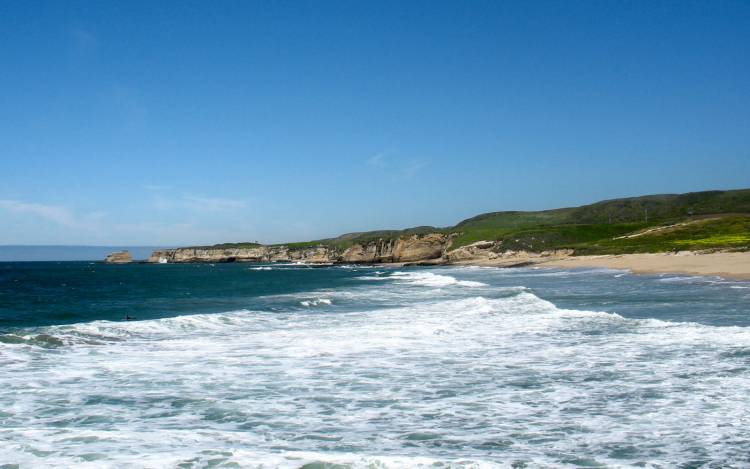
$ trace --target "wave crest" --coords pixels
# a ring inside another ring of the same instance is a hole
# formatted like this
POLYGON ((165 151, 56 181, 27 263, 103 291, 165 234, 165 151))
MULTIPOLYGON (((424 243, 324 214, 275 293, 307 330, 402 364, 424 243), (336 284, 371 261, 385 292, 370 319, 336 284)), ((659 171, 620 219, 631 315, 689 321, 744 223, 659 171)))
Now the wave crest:
POLYGON ((431 287, 443 287, 456 285, 470 287, 484 287, 489 286, 485 283, 476 281, 459 280, 452 276, 420 271, 410 272, 396 271, 391 274, 389 278, 398 280, 403 283, 431 287))

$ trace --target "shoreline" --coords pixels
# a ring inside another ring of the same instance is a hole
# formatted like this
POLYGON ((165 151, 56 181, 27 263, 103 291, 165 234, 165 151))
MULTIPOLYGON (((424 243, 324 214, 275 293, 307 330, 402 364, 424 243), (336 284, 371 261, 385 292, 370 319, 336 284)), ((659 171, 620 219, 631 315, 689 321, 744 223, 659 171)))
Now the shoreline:
MULTIPOLYGON (((557 268, 606 268, 626 270, 636 274, 672 274, 698 276, 716 276, 736 280, 750 280, 750 251, 688 251, 657 253, 616 254, 604 255, 586 255, 576 256, 565 250, 536 253, 521 251, 508 251, 499 255, 488 249, 476 249, 457 259, 446 256, 403 262, 366 262, 333 260, 323 257, 295 259, 282 259, 287 263, 297 263, 311 267, 322 267, 332 265, 358 264, 394 268, 425 266, 470 266, 508 268, 531 267, 531 266, 557 268)), ((246 258, 226 257, 224 250, 215 255, 208 250, 205 256, 191 256, 172 263, 224 263, 228 262, 251 263, 275 263, 280 261, 255 258, 246 258)), ((155 264, 153 257, 144 263, 155 264)))
POLYGON ((545 260, 535 263, 535 265, 543 267, 574 268, 607 268, 627 270, 635 274, 673 274, 695 276, 716 276, 733 280, 750 280, 750 251, 743 252, 725 252, 703 253, 689 252, 633 254, 586 256, 575 256, 545 260))
POLYGON ((750 280, 750 251, 724 251, 716 252, 680 251, 682 252, 568 256, 557 256, 521 255, 494 259, 478 258, 447 262, 442 259, 433 259, 417 262, 389 262, 365 264, 387 268, 434 267, 447 266, 468 266, 506 268, 534 267, 575 269, 580 268, 607 268, 628 271, 635 274, 651 275, 656 274, 670 274, 692 276, 716 276, 731 280, 750 280))

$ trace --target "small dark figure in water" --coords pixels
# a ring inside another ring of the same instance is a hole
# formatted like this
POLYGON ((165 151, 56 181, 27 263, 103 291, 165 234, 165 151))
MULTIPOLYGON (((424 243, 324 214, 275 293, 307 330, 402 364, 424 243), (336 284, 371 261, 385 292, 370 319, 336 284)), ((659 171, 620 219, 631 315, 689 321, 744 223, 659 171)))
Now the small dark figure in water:
POLYGON ((137 318, 131 317, 128 315, 126 315, 125 320, 127 321, 134 320, 137 318))

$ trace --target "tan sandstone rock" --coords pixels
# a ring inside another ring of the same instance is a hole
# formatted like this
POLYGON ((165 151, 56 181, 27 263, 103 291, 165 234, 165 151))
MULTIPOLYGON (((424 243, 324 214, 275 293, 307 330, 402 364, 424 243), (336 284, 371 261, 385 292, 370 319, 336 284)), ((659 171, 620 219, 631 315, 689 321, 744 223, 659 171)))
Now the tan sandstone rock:
POLYGON ((108 254, 104 261, 105 263, 118 264, 124 264, 133 262, 133 259, 128 251, 119 251, 108 254))
POLYGON ((393 261, 398 262, 409 262, 434 259, 442 257, 444 249, 447 243, 447 235, 440 233, 432 233, 425 235, 415 235, 405 238, 398 238, 393 249, 393 261))

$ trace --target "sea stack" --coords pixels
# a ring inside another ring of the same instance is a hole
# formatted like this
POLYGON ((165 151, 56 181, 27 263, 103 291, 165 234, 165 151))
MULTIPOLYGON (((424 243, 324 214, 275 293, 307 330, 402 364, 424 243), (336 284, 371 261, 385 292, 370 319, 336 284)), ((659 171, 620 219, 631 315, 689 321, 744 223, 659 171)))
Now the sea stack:
POLYGON ((122 264, 131 263, 133 260, 129 252, 130 251, 118 251, 108 254, 104 261, 105 263, 118 264, 122 264))

